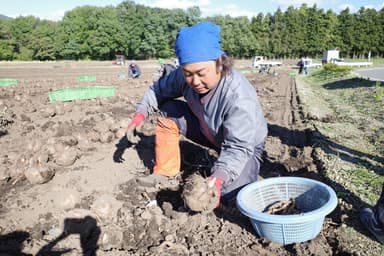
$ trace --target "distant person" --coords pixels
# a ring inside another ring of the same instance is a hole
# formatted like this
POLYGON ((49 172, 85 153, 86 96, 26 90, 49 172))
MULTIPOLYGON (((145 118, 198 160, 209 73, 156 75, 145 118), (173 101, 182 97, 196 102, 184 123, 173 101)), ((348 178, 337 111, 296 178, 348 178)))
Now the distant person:
POLYGON ((305 75, 309 75, 310 70, 308 65, 304 65, 304 73, 305 75))
POLYGON ((302 74, 303 73, 304 65, 304 59, 305 58, 301 57, 299 63, 298 62, 299 70, 299 74, 302 74))
POLYGON ((141 74, 141 70, 139 66, 135 63, 133 61, 128 67, 128 77, 131 78, 139 78, 141 74))
POLYGON ((270 73, 269 72, 269 67, 266 65, 260 65, 259 71, 259 73, 264 74, 270 73))
POLYGON ((361 210, 360 215, 360 219, 364 227, 370 231, 381 244, 384 244, 384 184, 383 186, 380 197, 376 203, 377 204, 373 207, 368 207, 361 210))

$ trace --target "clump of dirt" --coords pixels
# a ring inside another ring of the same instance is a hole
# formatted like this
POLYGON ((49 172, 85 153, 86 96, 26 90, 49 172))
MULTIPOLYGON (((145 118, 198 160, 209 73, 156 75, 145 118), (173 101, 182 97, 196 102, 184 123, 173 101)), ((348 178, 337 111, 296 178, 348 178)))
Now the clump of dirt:
POLYGON ((205 212, 212 211, 216 207, 217 203, 217 192, 213 184, 210 183, 214 180, 210 182, 205 178, 198 174, 192 174, 186 179, 182 193, 182 197, 184 201, 186 206, 193 211, 198 212, 205 212))
POLYGON ((5 104, 1 102, 0 103, 0 129, 1 129, 8 126, 8 125, 13 124, 16 118, 16 116, 11 109, 6 106, 2 106, 5 104))

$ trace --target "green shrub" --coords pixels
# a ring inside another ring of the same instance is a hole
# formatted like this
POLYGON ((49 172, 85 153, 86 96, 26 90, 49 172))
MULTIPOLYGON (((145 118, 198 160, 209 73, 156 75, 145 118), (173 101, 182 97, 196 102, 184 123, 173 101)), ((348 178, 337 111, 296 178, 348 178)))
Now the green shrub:
POLYGON ((21 48, 20 52, 15 56, 17 60, 23 61, 27 61, 32 60, 33 52, 33 51, 27 48, 23 47, 24 48, 21 48))
POLYGON ((330 64, 332 63, 323 65, 322 69, 312 75, 313 78, 317 80, 321 80, 321 81, 338 79, 347 75, 352 71, 352 67, 346 66, 340 66, 336 64, 330 64))
POLYGON ((330 63, 329 64, 325 64, 323 67, 324 70, 328 72, 343 73, 349 73, 352 69, 352 67, 346 66, 341 66, 336 64, 330 63))

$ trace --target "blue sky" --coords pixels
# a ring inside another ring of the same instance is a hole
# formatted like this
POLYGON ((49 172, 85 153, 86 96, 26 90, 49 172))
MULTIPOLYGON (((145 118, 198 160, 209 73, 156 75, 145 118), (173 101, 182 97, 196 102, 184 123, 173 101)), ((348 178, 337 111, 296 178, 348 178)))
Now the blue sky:
MULTIPOLYGON (((180 8, 185 9, 192 6, 199 6, 203 16, 224 15, 228 14, 232 16, 246 16, 251 17, 261 12, 265 13, 269 12, 274 13, 279 6, 283 11, 289 6, 299 7, 302 3, 306 3, 309 7, 316 3, 318 7, 326 10, 331 9, 337 13, 348 6, 352 12, 356 11, 361 7, 380 9, 384 7, 384 0, 352 0, 348 1, 342 0, 254 0, 239 0, 235 1, 225 0, 134 0, 135 3, 153 7, 168 8, 180 8)), ((0 13, 13 18, 19 16, 33 15, 42 19, 59 20, 64 16, 65 11, 69 11, 78 6, 90 5, 95 6, 107 6, 109 5, 116 6, 124 0, 31 0, 0 0, 0 13)))

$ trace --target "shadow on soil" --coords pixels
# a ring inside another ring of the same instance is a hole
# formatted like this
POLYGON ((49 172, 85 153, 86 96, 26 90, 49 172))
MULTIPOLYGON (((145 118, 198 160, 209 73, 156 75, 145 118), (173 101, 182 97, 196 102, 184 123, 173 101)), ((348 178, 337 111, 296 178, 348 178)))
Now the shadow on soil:
POLYGON ((5 255, 26 256, 31 254, 26 254, 22 253, 23 245, 24 241, 28 240, 30 238, 30 234, 28 232, 22 231, 15 231, 4 235, 0 235, 0 255, 5 255))
POLYGON ((112 157, 114 161, 114 162, 121 163, 125 161, 126 160, 122 157, 126 149, 133 147, 135 147, 141 160, 142 160, 145 167, 149 169, 152 169, 153 165, 154 155, 154 136, 145 136, 145 135, 141 133, 137 133, 137 134, 140 138, 139 142, 136 144, 137 143, 132 143, 128 140, 126 136, 121 137, 119 141, 115 146, 116 147, 115 152, 114 152, 112 157))
POLYGON ((286 145, 291 147, 293 146, 302 149, 306 146, 317 147, 315 146, 320 146, 323 151, 328 154, 332 154, 336 156, 344 161, 365 166, 373 170, 380 175, 384 175, 384 171, 381 166, 372 164, 372 161, 366 160, 368 159, 372 160, 378 163, 384 164, 384 158, 380 156, 376 155, 367 154, 344 146, 338 143, 334 142, 322 134, 318 130, 314 131, 309 129, 301 130, 290 130, 284 127, 276 125, 270 124, 268 126, 269 131, 269 135, 280 138, 281 142, 286 145))
MULTIPOLYGON (((99 238, 100 231, 94 218, 88 216, 81 219, 66 219, 64 223, 64 231, 57 238, 41 248, 36 255, 39 256, 48 256, 63 255, 71 251, 72 249, 53 250, 54 246, 62 240, 72 234, 76 234, 80 235, 80 243, 82 250, 82 255, 96 255, 97 246, 97 242, 99 238)), ((30 233, 23 231, 15 231, 8 234, 0 235, 0 255, 26 256, 30 256, 32 254, 26 254, 22 252, 24 246, 23 243, 27 242, 30 238, 30 233)))
POLYGON ((322 86, 326 89, 332 90, 339 89, 347 89, 365 87, 374 87, 376 86, 376 82, 360 78, 350 78, 352 79, 338 81, 332 82, 324 85, 322 86))
POLYGON ((83 218, 68 218, 64 220, 64 229, 62 233, 55 239, 40 249, 36 256, 48 256, 63 255, 68 253, 74 249, 68 249, 54 250, 55 245, 66 238, 70 235, 80 235, 80 243, 82 250, 82 255, 96 255, 96 251, 98 248, 97 244, 101 231, 97 224, 97 221, 93 217, 87 216, 83 218))
POLYGON ((344 146, 340 144, 334 142, 316 130, 313 134, 313 140, 315 141, 314 146, 320 146, 324 152, 328 154, 332 154, 336 156, 344 161, 356 164, 362 165, 374 171, 380 175, 384 175, 384 169, 379 165, 374 165, 372 160, 378 163, 384 164, 384 158, 377 155, 373 155, 361 152, 344 146), (372 161, 368 161, 369 158, 372 161))
POLYGON ((4 136, 8 134, 8 131, 1 131, 0 129, 0 137, 4 136))

